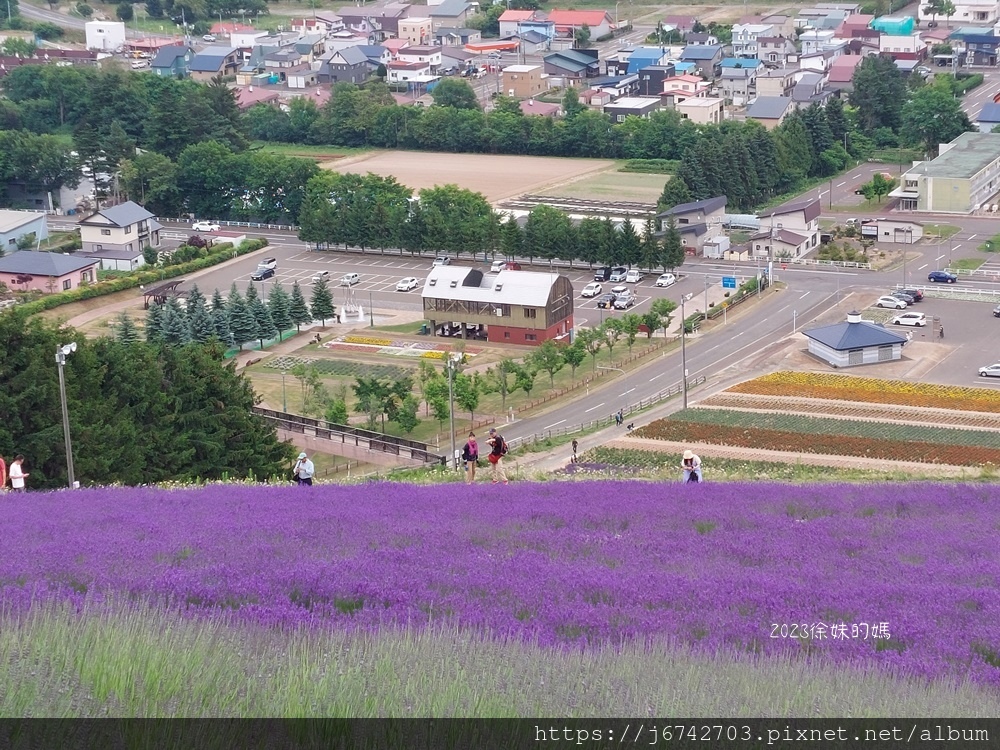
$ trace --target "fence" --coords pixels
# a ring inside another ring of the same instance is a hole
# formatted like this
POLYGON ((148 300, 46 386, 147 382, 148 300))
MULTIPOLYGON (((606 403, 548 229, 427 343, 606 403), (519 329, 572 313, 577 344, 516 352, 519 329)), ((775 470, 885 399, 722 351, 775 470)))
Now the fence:
POLYGON ((985 289, 971 289, 943 284, 933 286, 917 287, 910 285, 896 284, 896 289, 911 288, 916 288, 922 291, 925 296, 947 299, 987 302, 1000 302, 1000 289, 995 290, 985 289))
POLYGON ((865 262, 824 260, 807 258, 781 258, 774 261, 783 265, 810 265, 832 267, 850 268, 868 270, 872 270, 872 264, 865 262))
MULTIPOLYGON (((548 430, 530 435, 512 439, 508 441, 511 448, 534 444, 543 440, 584 431, 609 425, 614 421, 614 416, 608 416, 574 426, 570 426, 553 430, 548 430)), ((678 383, 648 398, 626 406, 621 410, 624 418, 679 394, 683 391, 683 383, 678 383)), ((700 376, 688 380, 688 390, 705 382, 705 376, 700 376)))
POLYGON ((963 275, 986 278, 992 281, 996 282, 1000 281, 1000 269, 987 269, 981 268, 975 269, 953 268, 948 267, 944 270, 957 276, 963 276, 963 275))
POLYGON ((387 435, 366 430, 258 407, 253 407, 253 413, 275 423, 280 429, 305 435, 311 432, 316 438, 344 444, 351 444, 372 451, 387 453, 428 463, 446 463, 446 457, 433 452, 428 444, 387 435))

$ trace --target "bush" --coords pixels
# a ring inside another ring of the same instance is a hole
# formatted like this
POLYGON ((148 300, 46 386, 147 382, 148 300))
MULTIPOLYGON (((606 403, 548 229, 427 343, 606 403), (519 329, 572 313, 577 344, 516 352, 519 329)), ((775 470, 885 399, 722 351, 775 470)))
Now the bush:
POLYGON ((647 173, 652 174, 675 174, 680 162, 676 160, 664 159, 630 159, 617 171, 624 172, 647 173))

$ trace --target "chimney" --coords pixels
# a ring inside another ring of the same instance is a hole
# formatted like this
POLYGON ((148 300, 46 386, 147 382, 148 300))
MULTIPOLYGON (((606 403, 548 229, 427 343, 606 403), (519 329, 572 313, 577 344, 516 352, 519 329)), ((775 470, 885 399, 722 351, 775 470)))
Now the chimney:
POLYGON ((862 322, 861 314, 855 310, 849 313, 847 318, 847 322, 852 324, 862 322))

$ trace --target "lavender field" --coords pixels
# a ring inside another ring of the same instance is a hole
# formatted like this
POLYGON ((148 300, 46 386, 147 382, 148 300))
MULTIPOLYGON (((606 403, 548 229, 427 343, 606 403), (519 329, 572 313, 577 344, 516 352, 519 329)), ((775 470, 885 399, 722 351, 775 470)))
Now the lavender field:
POLYGON ((569 654, 670 645, 710 656, 767 659, 879 671, 899 677, 968 680, 985 688, 1000 685, 1000 604, 995 593, 1000 577, 1000 489, 993 485, 915 484, 796 486, 759 483, 691 486, 607 481, 590 483, 524 484, 502 488, 375 483, 358 486, 272 487, 221 485, 189 490, 115 489, 7 495, 0 502, 4 553, 0 557, 0 599, 5 616, 19 618, 40 602, 96 606, 103 601, 131 602, 191 618, 267 630, 372 634, 443 629, 569 654))

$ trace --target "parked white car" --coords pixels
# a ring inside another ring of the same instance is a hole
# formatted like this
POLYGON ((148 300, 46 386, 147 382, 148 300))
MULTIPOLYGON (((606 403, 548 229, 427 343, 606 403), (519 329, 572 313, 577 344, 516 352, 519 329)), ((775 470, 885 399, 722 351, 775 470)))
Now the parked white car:
POLYGON ((892 296, 880 296, 876 302, 876 306, 881 308, 904 309, 907 307, 907 303, 903 300, 892 296))
POLYGON ((627 273, 625 279, 626 283, 639 283, 643 278, 643 274, 637 269, 630 269, 627 273))
POLYGON ((676 283, 676 277, 671 273, 662 273, 658 278, 655 284, 656 287, 668 287, 676 283))
POLYGON ((399 281, 396 286, 396 291, 405 292, 410 291, 417 288, 420 285, 416 277, 406 277, 399 281))
POLYGON ((330 276, 330 270, 324 270, 317 273, 312 276, 312 282, 318 282, 322 280, 327 280, 330 276))
POLYGON ((906 312, 893 318, 892 323, 895 325, 902 325, 922 327, 927 325, 925 313, 919 312, 906 312))
POLYGON ((266 268, 272 270, 276 270, 277 264, 276 258, 272 257, 268 257, 261 260, 258 264, 258 268, 266 268))
POLYGON ((192 229, 196 231, 206 231, 211 232, 220 230, 220 225, 216 223, 205 221, 199 221, 192 224, 192 229))
POLYGON ((360 282, 360 274, 356 273, 350 273, 341 278, 340 286, 351 286, 360 282))
POLYGON ((434 259, 432 266, 439 266, 450 265, 450 258, 447 256, 439 256, 434 259))
POLYGON ((1000 377, 1000 363, 990 365, 979 368, 978 374, 983 377, 1000 377))
POLYGON ((603 292, 602 284, 595 282, 591 282, 585 286, 581 293, 581 297, 588 298, 595 297, 603 292))

